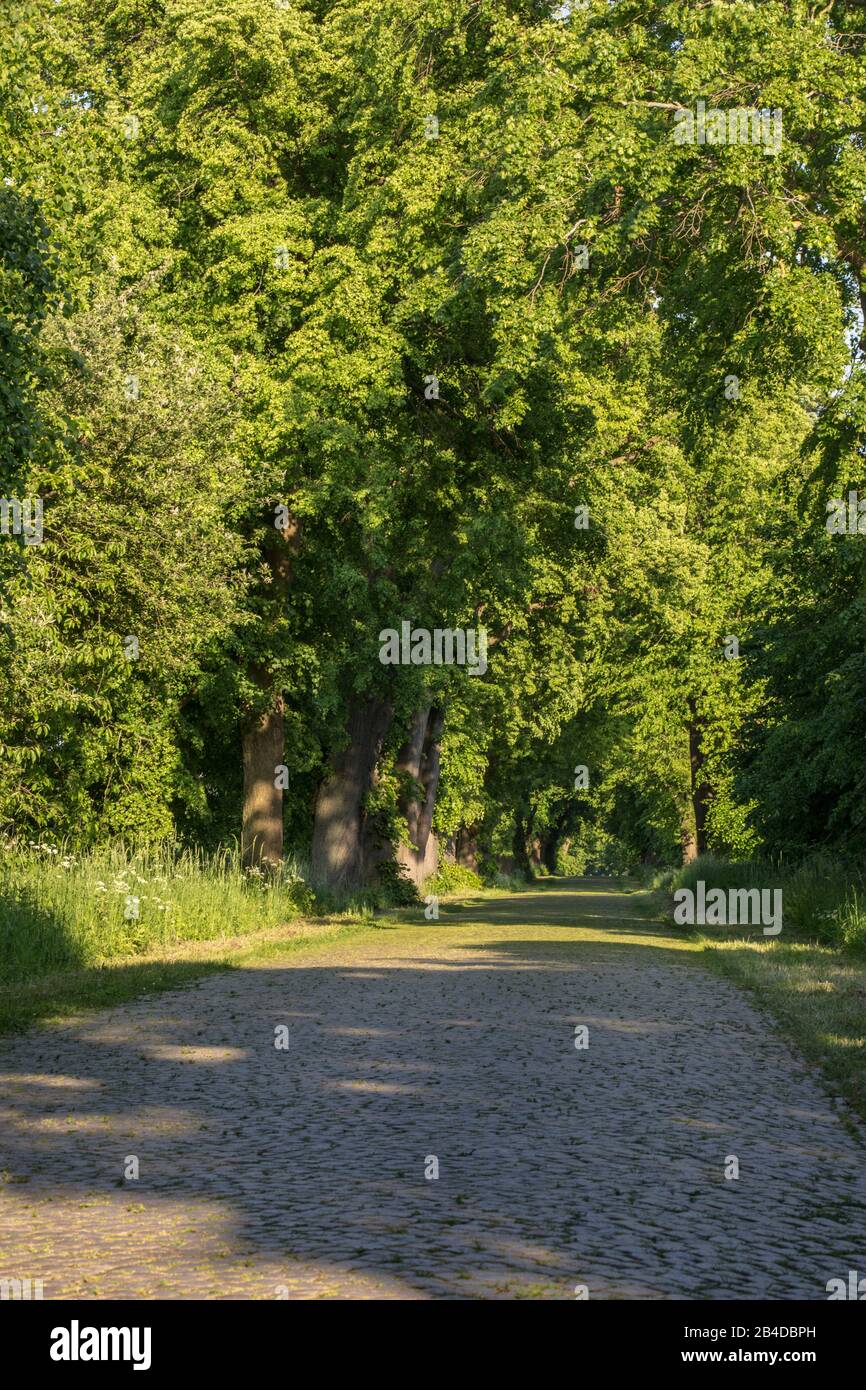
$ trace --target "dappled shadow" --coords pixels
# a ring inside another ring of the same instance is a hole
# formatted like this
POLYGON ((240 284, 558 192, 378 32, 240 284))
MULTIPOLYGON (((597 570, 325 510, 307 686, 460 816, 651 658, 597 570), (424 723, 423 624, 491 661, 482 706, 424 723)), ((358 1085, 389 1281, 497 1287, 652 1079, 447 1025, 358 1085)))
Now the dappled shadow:
MULTIPOLYGON (((78 1288, 86 1270, 96 1296, 265 1296, 385 1292, 444 1297, 532 1294, 569 1297, 578 1282, 600 1297, 823 1297, 826 1278, 865 1263, 863 1154, 763 1021, 730 987, 693 968, 673 944, 612 928, 587 941, 570 935, 571 904, 553 939, 532 936, 541 927, 523 894, 523 931, 483 934, 474 923, 497 926, 498 899, 474 905, 468 924, 431 923, 329 948, 326 955, 211 977, 188 988, 11 1040, 2 1049, 2 1212, 5 1273, 46 1277, 46 1290, 78 1288), (722 1177, 727 1153, 741 1154, 744 1171, 737 1185, 722 1177), (129 1156, 141 1164, 138 1181, 123 1182, 129 1156), (288 1027, 288 1050, 274 1047, 281 1027, 288 1027), (575 1047, 578 1027, 589 1030, 586 1048, 575 1047), (828 1233, 826 1211, 845 1212, 828 1233), (440 1176, 424 1179, 435 1156, 440 1176)), ((563 894, 544 885, 545 904, 563 894)))

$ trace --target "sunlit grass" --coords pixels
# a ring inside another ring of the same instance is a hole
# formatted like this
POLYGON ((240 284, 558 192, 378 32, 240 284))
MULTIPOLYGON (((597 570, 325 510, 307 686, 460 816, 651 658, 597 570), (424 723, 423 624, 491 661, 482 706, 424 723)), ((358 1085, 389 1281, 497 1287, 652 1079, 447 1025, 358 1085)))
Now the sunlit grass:
POLYGON ((290 921, 313 908, 313 898, 296 865, 288 861, 277 876, 242 867, 237 853, 227 850, 211 855, 168 844, 134 852, 117 843, 77 853, 65 845, 0 842, 0 985, 29 980, 54 972, 100 965, 113 959, 143 954, 181 942, 239 936, 290 921))

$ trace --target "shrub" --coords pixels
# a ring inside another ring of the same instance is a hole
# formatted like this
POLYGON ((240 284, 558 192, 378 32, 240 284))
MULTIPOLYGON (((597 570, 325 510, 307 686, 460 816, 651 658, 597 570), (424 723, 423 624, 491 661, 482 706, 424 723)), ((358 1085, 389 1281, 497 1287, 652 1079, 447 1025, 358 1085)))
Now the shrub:
POLYGON ((465 891, 479 891, 484 885, 480 876, 473 870, 443 858, 440 862, 437 872, 425 882, 425 892, 440 895, 465 891))
POLYGON ((377 906, 412 906, 420 901, 417 888, 405 866, 392 859, 381 863, 378 868, 375 896, 377 906))

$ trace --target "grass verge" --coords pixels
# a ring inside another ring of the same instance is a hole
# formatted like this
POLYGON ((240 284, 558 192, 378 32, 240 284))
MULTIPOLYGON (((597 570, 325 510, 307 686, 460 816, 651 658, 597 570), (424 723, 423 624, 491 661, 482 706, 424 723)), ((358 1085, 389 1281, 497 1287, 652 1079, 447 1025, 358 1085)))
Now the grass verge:
POLYGON ((18 1032, 36 1023, 55 1021, 81 1012, 111 1007, 145 995, 179 988, 200 977, 223 970, 242 968, 280 959, 300 949, 315 945, 325 946, 383 928, 372 925, 369 919, 344 918, 309 921, 304 920, 231 938, 183 943, 143 955, 114 958, 99 965, 51 973, 26 981, 0 987, 0 1033, 18 1032))
POLYGON ((721 938, 695 932, 709 965, 758 997, 807 1061, 818 1067, 831 1093, 841 1098, 866 1122, 866 955, 861 952, 847 952, 814 942, 790 940, 771 941, 734 936, 721 938))
POLYGON ((698 928, 676 928, 700 945, 707 965, 752 993, 807 1062, 814 1066, 832 1095, 841 1099, 866 1122, 866 955, 861 882, 836 861, 817 856, 803 864, 787 868, 757 863, 732 863, 704 856, 654 892, 642 895, 642 912, 673 923, 671 887, 694 887, 700 878, 710 887, 781 887, 783 894, 783 931, 777 939, 764 937, 761 926, 705 926, 698 928))
MULTIPOLYGON (((135 850, 118 841, 87 848, 0 839, 0 1032, 18 1031, 32 1024, 89 1009, 105 1008, 145 994, 176 988, 199 976, 260 961, 317 941, 331 941, 372 927, 372 913, 402 902, 406 920, 415 920, 425 905, 397 869, 378 887, 350 895, 314 894, 306 881, 305 865, 290 855, 275 873, 244 867, 236 850, 227 849, 211 855, 167 842, 135 850)), ((430 893, 485 889, 476 875, 447 864, 430 893)))

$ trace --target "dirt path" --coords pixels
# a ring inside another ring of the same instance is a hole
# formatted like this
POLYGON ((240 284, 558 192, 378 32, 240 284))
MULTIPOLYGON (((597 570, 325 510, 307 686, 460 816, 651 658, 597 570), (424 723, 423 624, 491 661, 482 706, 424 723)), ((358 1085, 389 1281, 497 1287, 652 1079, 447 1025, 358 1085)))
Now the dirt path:
POLYGON ((433 923, 387 924, 337 946, 312 946, 285 960, 205 978, 188 988, 22 1035, 0 1046, 0 1279, 43 1279, 45 1297, 573 1297, 581 1284, 592 1298, 826 1298, 827 1280, 866 1270, 866 1147, 843 1127, 816 1081, 746 998, 704 969, 676 938, 636 919, 628 896, 596 883, 559 880, 526 894, 478 901, 433 923), (588 1048, 575 1048, 575 1025, 588 1027, 588 1048), (281 1025, 290 1029, 287 1051, 274 1046, 281 1025), (731 1155, 739 1160, 739 1179, 724 1178, 731 1155), (135 1156, 139 1179, 123 1178, 135 1156))

